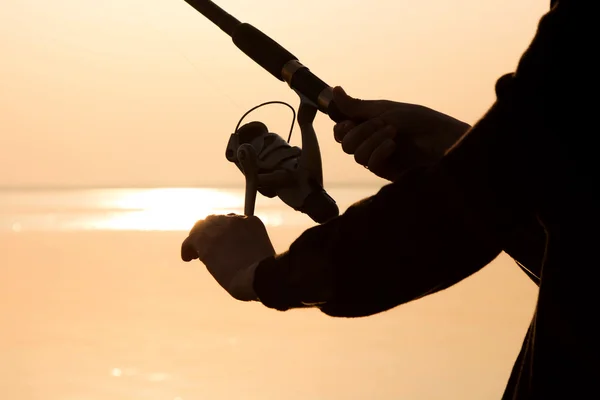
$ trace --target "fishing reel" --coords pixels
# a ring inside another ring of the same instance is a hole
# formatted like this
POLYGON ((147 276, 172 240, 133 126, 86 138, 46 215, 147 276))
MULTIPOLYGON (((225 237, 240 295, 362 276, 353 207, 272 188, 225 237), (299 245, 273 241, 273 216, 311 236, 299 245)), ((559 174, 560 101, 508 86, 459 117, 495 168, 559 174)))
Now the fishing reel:
POLYGON ((274 101, 264 103, 249 110, 240 120, 227 145, 226 154, 227 160, 235 164, 246 178, 244 214, 248 216, 254 215, 257 192, 269 198, 278 197, 286 204, 295 210, 306 214, 316 223, 324 223, 339 215, 339 209, 334 199, 328 195, 323 186, 323 176, 320 150, 313 124, 318 108, 311 102, 301 96, 301 101, 297 116, 302 138, 302 148, 289 145, 296 118, 296 110, 286 102, 274 101), (269 104, 282 104, 288 106, 294 114, 290 131, 287 141, 277 134, 270 131, 264 123, 256 121, 250 122, 240 127, 242 121, 251 111, 269 104))

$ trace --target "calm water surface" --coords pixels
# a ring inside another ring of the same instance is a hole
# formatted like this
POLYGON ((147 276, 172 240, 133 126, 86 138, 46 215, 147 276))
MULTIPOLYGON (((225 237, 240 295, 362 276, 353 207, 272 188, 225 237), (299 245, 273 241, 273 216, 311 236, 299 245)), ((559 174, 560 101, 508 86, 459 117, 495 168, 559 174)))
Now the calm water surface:
MULTIPOLYGON (((243 212, 243 192, 231 189, 111 189, 0 191, 0 398, 24 400, 104 400, 345 399, 451 399, 472 400, 499 399, 535 306, 536 289, 504 254, 480 272, 448 290, 373 317, 352 320, 328 318, 314 310, 280 313, 255 304, 237 303, 222 291, 199 262, 188 264, 179 261, 179 244, 196 220, 213 213, 243 212)), ((311 222, 306 216, 288 209, 279 200, 259 198, 256 212, 265 222, 277 250, 284 250, 311 222)), ((353 201, 375 192, 375 187, 330 189, 343 211, 353 201)))

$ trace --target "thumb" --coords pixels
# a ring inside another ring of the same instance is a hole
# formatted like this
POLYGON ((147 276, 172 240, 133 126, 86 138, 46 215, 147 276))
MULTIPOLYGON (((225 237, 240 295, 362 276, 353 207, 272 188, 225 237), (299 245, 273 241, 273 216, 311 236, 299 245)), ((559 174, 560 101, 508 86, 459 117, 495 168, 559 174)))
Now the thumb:
POLYGON ((333 100, 341 112, 352 119, 368 119, 376 117, 387 111, 388 107, 386 101, 380 100, 364 100, 352 97, 347 94, 343 88, 338 86, 333 89, 333 100))
POLYGON ((198 258, 198 253, 193 244, 193 242, 190 236, 188 236, 184 241, 182 244, 181 249, 181 257, 183 261, 188 262, 198 258))

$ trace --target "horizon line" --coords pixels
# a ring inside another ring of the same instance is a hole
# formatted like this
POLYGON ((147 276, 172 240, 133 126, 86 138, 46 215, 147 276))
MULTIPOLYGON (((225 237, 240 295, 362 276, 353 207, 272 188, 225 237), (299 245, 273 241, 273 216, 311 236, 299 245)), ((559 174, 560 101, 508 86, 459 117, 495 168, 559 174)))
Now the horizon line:
MULTIPOLYGON (((245 186, 244 184, 223 183, 225 184, 207 184, 185 185, 97 185, 0 185, 0 191, 24 191, 47 190, 72 190, 113 189, 201 189, 237 189, 244 190, 245 186)), ((386 182, 376 183, 378 182, 345 182, 335 182, 325 185, 326 188, 365 187, 378 187, 387 184, 386 182)))

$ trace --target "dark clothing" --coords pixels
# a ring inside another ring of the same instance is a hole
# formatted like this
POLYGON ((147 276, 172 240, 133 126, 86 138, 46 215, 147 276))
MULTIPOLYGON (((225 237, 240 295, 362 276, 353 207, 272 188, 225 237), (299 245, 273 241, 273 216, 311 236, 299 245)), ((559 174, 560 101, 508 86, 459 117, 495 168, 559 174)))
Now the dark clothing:
POLYGON ((592 186, 598 182, 597 168, 592 165, 593 140, 598 132, 598 122, 585 94, 596 95, 598 69, 592 55, 598 50, 597 32, 592 35, 592 1, 558 0, 541 20, 535 37, 514 72, 499 79, 496 88, 497 100, 483 118, 435 166, 414 168, 373 196, 353 205, 340 217, 306 231, 291 245, 289 251, 261 263, 256 270, 255 291, 265 306, 281 310, 316 305, 325 314, 340 317, 357 317, 375 314, 452 286, 481 269, 504 250, 523 266, 540 289, 536 312, 503 399, 569 399, 596 398, 598 375, 598 339, 593 316, 597 311, 595 267, 597 255, 592 252, 598 202, 592 186))

